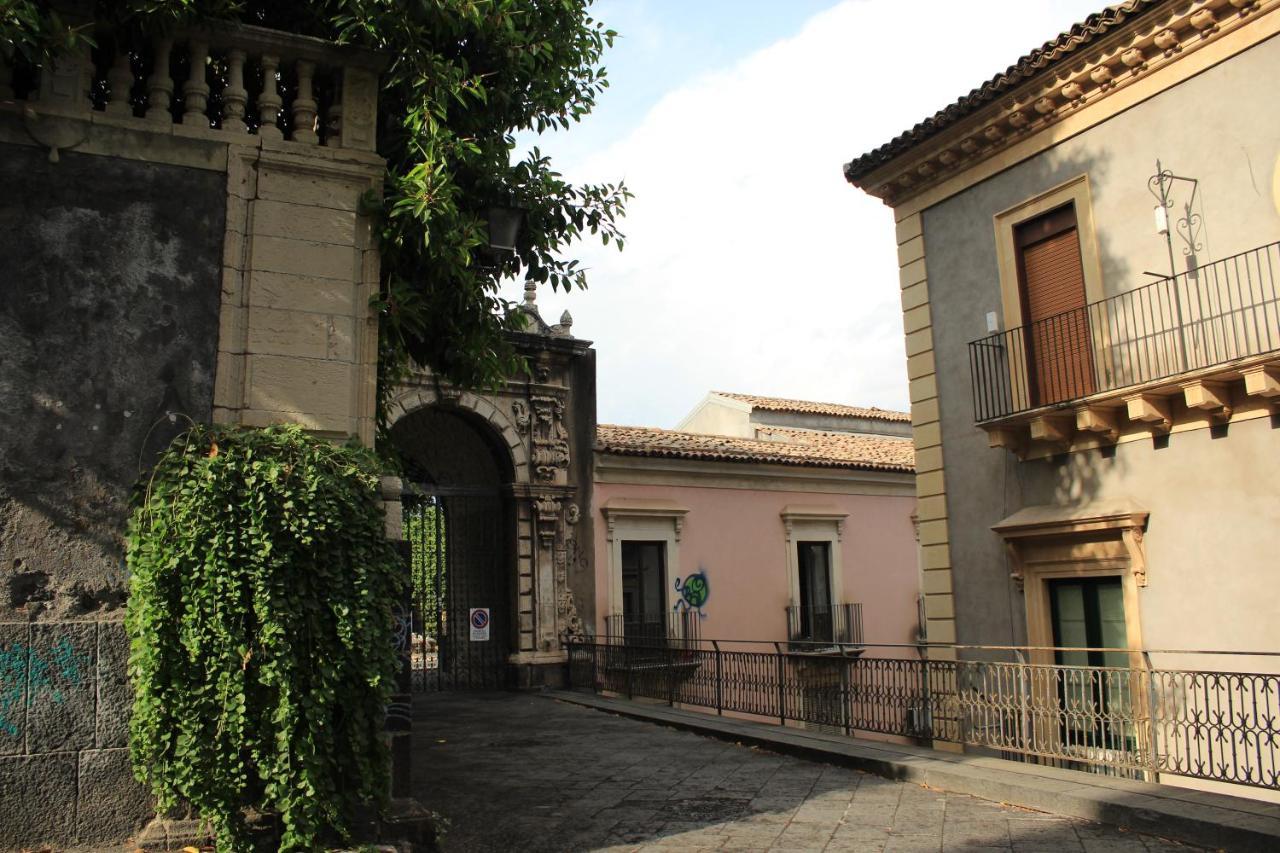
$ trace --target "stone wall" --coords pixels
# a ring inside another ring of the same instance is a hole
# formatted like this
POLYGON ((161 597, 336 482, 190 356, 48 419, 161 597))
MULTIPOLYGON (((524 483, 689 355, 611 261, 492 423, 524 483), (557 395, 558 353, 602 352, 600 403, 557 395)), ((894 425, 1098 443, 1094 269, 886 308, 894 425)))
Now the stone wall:
POLYGON ((145 789, 131 778, 127 725, 132 696, 126 677, 128 642, 120 621, 35 622, 31 623, 0 623, 0 849, 30 845, 95 845, 105 839, 118 840, 134 834, 153 813, 152 801, 145 789))

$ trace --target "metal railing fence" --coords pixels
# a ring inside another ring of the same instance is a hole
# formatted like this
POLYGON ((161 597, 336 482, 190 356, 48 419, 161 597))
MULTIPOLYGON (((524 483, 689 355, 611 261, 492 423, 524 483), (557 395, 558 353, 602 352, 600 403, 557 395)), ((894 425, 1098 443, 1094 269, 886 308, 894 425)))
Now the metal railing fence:
POLYGON ((625 642, 639 646, 660 646, 698 640, 700 617, 695 610, 681 610, 653 615, 613 614, 605 618, 604 638, 611 643, 625 642))
POLYGON ((590 638, 568 639, 570 686, 697 707, 817 726, 851 735, 862 732, 953 742, 986 749, 1005 758, 1153 780, 1164 773, 1280 790, 1280 653, 1203 652, 1059 649, 987 646, 769 643, 712 640, 662 645, 616 644, 590 638), (1129 659, 1128 666, 1082 666, 1059 662, 1083 651, 1104 651, 1129 659), (1186 660, 1208 661, 1210 655, 1220 655, 1232 665, 1273 671, 1235 671, 1173 665, 1186 660), (1155 666, 1152 655, 1168 657, 1168 666, 1155 666))
POLYGON ((788 637, 792 641, 827 643, 861 644, 863 640, 861 603, 842 603, 831 605, 791 605, 786 608, 788 637))
POLYGON ((1280 351, 1280 246, 1277 242, 1234 255, 1079 308, 970 342, 969 351, 975 420, 980 423, 1099 393, 1149 383, 1245 358, 1280 351))

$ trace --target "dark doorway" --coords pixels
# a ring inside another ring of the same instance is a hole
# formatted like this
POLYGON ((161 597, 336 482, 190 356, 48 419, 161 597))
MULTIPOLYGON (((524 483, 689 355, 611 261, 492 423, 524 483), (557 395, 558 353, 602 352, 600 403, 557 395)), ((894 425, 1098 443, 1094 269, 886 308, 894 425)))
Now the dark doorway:
POLYGON ((800 607, 800 639, 822 642, 830 642, 834 640, 830 569, 831 559, 831 547, 828 541, 816 542, 801 541, 797 544, 798 556, 800 607))
POLYGON ((1132 688, 1129 670, 1129 655, 1123 651, 1109 651, 1128 647, 1122 583, 1118 575, 1094 578, 1074 578, 1050 580, 1048 584, 1052 618, 1062 724, 1060 734, 1066 746, 1084 749, 1132 749, 1133 734, 1127 722, 1132 706, 1132 688))
POLYGON ((503 457, 488 426, 460 411, 433 408, 414 413, 396 424, 391 433, 405 459, 404 531, 410 546, 412 618, 412 683, 416 690, 499 688, 509 686, 508 660, 513 649, 514 591, 510 580, 514 571, 514 525, 509 486, 511 475, 509 457, 503 457))
POLYGON ((623 541, 621 545, 623 614, 623 636, 626 641, 636 643, 652 643, 666 640, 667 634, 665 597, 666 585, 666 543, 662 541, 623 541))

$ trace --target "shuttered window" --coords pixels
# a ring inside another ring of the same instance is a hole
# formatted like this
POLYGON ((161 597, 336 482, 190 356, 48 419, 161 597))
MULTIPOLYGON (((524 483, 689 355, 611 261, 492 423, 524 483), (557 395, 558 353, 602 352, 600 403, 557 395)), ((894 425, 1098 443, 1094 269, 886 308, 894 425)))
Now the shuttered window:
POLYGON ((1023 314, 1032 398, 1035 405, 1043 405, 1093 394, 1095 385, 1080 245, 1074 205, 1069 204, 1018 225, 1014 231, 1023 314))

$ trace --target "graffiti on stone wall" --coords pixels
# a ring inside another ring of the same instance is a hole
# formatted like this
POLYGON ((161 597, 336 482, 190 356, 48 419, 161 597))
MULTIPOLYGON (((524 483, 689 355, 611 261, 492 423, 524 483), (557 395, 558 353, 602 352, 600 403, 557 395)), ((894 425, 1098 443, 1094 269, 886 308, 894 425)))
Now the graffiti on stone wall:
POLYGON ((690 611, 695 612, 700 616, 705 615, 702 609, 709 598, 710 586, 704 569, 683 578, 677 578, 674 587, 680 597, 673 608, 677 612, 683 612, 690 611))
POLYGON ((59 705, 67 701, 63 688, 81 686, 85 678, 83 670, 90 665, 89 656, 75 651, 70 641, 64 637, 45 653, 19 642, 0 649, 0 732, 13 736, 20 734, 20 722, 24 708, 46 701, 59 705))

